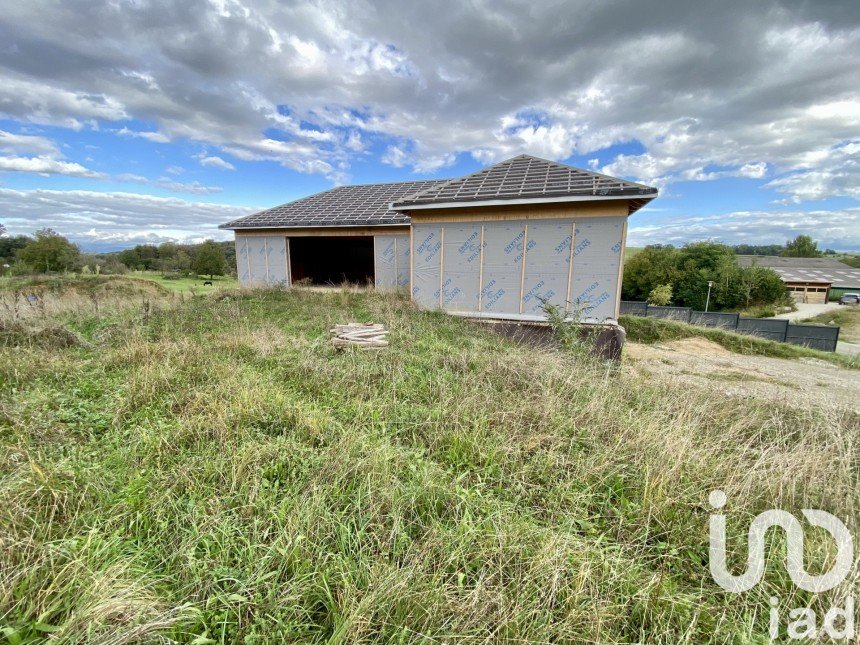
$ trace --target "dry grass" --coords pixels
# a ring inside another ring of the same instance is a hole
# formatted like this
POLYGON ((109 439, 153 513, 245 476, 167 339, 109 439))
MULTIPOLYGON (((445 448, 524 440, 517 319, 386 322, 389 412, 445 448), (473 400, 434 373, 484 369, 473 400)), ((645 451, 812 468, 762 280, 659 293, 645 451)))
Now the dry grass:
MULTIPOLYGON (((194 299, 144 316, 134 307, 106 318, 84 313, 64 319, 85 344, 64 348, 34 346, 0 348, 0 621, 23 639, 49 634, 61 640, 124 642, 159 637, 200 643, 298 641, 365 642, 731 642, 759 640, 767 628, 767 597, 796 595, 777 558, 771 558, 765 583, 741 597, 725 594, 711 581, 707 566, 707 492, 718 487, 729 493, 732 539, 744 534, 749 518, 767 508, 824 508, 858 527, 858 418, 845 412, 790 410, 758 401, 744 404, 707 392, 661 385, 577 354, 543 351, 513 345, 480 327, 439 314, 415 312, 408 300, 358 292, 257 292, 194 299), (391 346, 383 352, 333 351, 326 332, 334 322, 381 321, 391 330, 391 346)), ((809 560, 820 565, 830 555, 826 539, 808 539, 809 560)))

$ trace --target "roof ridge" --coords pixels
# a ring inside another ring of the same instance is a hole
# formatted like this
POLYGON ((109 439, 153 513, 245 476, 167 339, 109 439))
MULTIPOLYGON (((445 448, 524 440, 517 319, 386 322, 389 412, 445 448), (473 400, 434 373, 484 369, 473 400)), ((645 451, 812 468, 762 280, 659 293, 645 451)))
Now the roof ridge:
POLYGON ((543 177, 544 187, 554 183, 556 187, 567 185, 570 195, 589 190, 587 186, 590 178, 593 183, 591 190, 594 195, 605 195, 611 190, 628 192, 628 194, 619 194, 619 198, 630 197, 629 191, 637 189, 640 195, 648 194, 656 196, 657 190, 646 185, 524 153, 517 155, 467 174, 401 197, 391 203, 393 208, 443 200, 439 197, 446 192, 453 193, 448 201, 481 201, 480 193, 485 193, 484 199, 512 198, 511 193, 514 189, 503 190, 505 183, 510 179, 511 183, 521 182, 519 190, 521 196, 527 184, 534 184, 535 180, 526 178, 530 172, 543 177), (477 185, 468 195, 459 195, 460 189, 466 186, 470 181, 477 185), (559 178, 558 172, 568 173, 566 177, 559 178), (546 172, 541 172, 541 166, 546 166, 546 172))

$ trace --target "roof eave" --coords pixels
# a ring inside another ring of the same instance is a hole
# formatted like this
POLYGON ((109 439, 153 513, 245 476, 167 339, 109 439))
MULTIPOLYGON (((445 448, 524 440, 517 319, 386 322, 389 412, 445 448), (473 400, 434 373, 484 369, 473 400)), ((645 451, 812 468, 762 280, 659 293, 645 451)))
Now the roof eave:
POLYGON ((480 200, 456 201, 412 204, 407 202, 394 202, 390 205, 390 209, 396 211, 450 208, 481 207, 512 205, 524 205, 554 203, 621 200, 639 200, 648 201, 657 197, 656 191, 652 193, 648 193, 633 195, 573 195, 553 197, 544 197, 480 200))
POLYGON ((261 230, 292 229, 296 228, 307 229, 357 228, 378 227, 406 227, 410 226, 410 221, 397 221, 395 222, 355 223, 345 224, 329 224, 323 225, 301 224, 280 225, 276 224, 247 226, 234 225, 234 223, 222 224, 217 228, 227 230, 261 230))

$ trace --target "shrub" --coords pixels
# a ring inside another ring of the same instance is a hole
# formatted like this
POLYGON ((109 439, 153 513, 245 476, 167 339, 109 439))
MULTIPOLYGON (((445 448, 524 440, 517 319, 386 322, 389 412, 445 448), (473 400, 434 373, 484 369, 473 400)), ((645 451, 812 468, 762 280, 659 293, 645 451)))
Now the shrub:
POLYGON ((657 286, 650 292, 647 300, 648 304, 658 306, 665 306, 671 304, 673 293, 671 284, 657 286))

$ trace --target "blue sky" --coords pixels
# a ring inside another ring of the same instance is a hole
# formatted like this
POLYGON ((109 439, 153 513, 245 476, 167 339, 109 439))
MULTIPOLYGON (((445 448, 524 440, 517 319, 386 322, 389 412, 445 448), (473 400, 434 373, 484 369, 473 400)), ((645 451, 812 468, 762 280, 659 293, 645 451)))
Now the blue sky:
POLYGON ((860 11, 858 3, 724 2, 716 12, 674 1, 645 9, 638 3, 444 2, 439 9, 399 2, 242 2, 235 0, 172 2, 65 2, 58 6, 37 1, 10 3, 0 18, 0 219, 14 235, 49 225, 89 250, 114 249, 142 242, 230 239, 216 224, 340 184, 454 177, 524 152, 658 186, 662 195, 630 220, 630 245, 700 240, 772 244, 806 232, 834 250, 860 249, 860 11))

